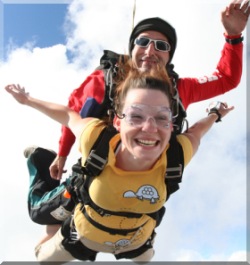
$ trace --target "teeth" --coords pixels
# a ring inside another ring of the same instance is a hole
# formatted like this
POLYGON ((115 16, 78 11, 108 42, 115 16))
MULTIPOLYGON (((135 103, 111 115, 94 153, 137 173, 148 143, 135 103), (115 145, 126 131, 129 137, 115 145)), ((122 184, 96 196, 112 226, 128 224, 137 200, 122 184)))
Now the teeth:
POLYGON ((139 143, 143 145, 152 146, 156 145, 156 141, 144 140, 138 140, 138 144, 139 143))

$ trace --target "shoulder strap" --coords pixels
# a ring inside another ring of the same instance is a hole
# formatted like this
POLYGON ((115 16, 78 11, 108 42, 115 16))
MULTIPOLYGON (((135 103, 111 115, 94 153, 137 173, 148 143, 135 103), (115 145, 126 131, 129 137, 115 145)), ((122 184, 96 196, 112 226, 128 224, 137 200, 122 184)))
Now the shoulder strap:
POLYGON ((92 176, 97 176, 101 173, 107 162, 109 151, 109 142, 112 137, 117 133, 116 129, 112 126, 109 126, 103 129, 103 130, 96 141, 91 149, 91 150, 88 157, 85 162, 84 167, 84 169, 87 175, 92 176))
POLYGON ((72 166, 72 173, 74 176, 78 176, 82 178, 83 175, 94 176, 98 176, 102 171, 107 162, 108 155, 109 151, 109 142, 112 137, 117 133, 116 129, 112 126, 108 126, 103 129, 101 133, 98 137, 96 141, 93 145, 90 151, 89 155, 86 160, 84 166, 82 166, 82 162, 80 157, 77 162, 77 163, 72 166))
POLYGON ((182 103, 182 101, 179 95, 179 93, 177 87, 177 80, 174 78, 172 78, 172 79, 174 94, 172 97, 172 110, 173 116, 174 132, 177 134, 181 133, 183 130, 184 125, 186 121, 186 125, 188 129, 188 123, 186 119, 187 116, 186 111, 182 103))
POLYGON ((88 193, 88 187, 90 183, 92 177, 98 176, 104 168, 107 162, 109 151, 109 142, 112 137, 117 133, 116 129, 112 126, 108 126, 104 128, 92 147, 83 167, 82 164, 81 158, 78 159, 77 163, 72 166, 72 175, 70 179, 70 182, 67 187, 68 191, 74 196, 76 201, 81 202, 88 203, 90 200, 88 193))
POLYGON ((105 95, 102 103, 105 109, 108 109, 113 107, 113 103, 114 91, 116 87, 116 82, 115 84, 114 78, 116 77, 118 70, 118 63, 120 62, 124 62, 125 60, 125 55, 119 54, 109 50, 104 50, 103 53, 102 57, 100 59, 100 65, 95 69, 104 71, 105 89, 105 95))
POLYGON ((166 171, 165 180, 167 188, 167 200, 171 194, 175 192, 179 189, 179 184, 182 180, 182 176, 184 169, 184 158, 183 151, 182 147, 176 138, 176 134, 174 133, 173 132, 170 141, 170 145, 167 151, 167 167, 166 171))

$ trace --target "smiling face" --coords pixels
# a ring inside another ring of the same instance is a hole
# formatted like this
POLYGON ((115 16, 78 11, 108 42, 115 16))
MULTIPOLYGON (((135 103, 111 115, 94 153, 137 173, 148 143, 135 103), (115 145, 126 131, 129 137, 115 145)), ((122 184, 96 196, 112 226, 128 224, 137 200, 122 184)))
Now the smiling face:
MULTIPOLYGON (((142 70, 148 70, 154 67, 158 64, 165 66, 169 60, 169 52, 164 52, 156 50, 152 41, 148 46, 149 47, 141 47, 137 45, 134 46, 132 53, 132 60, 135 67, 142 70)), ((168 42, 167 38, 161 33, 156 31, 145 31, 137 36, 137 38, 144 36, 148 37, 155 40, 161 40, 166 41, 168 42)))
POLYGON ((169 126, 159 126, 160 122, 155 122, 163 117, 164 120, 166 118, 166 114, 163 115, 162 109, 170 108, 170 103, 166 94, 159 90, 136 88, 132 88, 128 92, 124 101, 123 111, 126 115, 127 110, 132 108, 130 106, 148 106, 141 110, 145 118, 140 127, 129 123, 126 118, 121 119, 115 118, 114 125, 118 131, 120 131, 122 146, 120 153, 123 161, 126 160, 130 168, 144 170, 150 169, 161 155, 169 142, 172 130, 172 125, 171 120, 169 126))

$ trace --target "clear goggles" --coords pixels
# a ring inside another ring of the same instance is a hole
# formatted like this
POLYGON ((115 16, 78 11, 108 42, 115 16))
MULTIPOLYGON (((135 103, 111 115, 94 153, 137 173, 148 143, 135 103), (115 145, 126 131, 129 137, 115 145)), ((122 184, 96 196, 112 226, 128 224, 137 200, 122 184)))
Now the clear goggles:
POLYGON ((156 40, 146 37, 140 37, 135 39, 134 44, 144 48, 148 47, 151 42, 154 42, 154 46, 156 50, 163 52, 169 52, 171 48, 170 44, 166 41, 160 40, 156 40))
POLYGON ((156 126, 159 127, 165 128, 169 128, 172 121, 172 113, 170 108, 162 106, 151 106, 140 104, 134 104, 132 105, 126 109, 122 116, 125 120, 128 125, 135 127, 142 127, 146 122, 153 121, 156 126))

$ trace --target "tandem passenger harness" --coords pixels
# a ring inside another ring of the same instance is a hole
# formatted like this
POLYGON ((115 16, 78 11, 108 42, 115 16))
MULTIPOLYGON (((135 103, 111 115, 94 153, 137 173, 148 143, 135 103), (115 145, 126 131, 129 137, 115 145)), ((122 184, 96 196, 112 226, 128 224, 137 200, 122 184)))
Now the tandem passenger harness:
MULTIPOLYGON (((97 140, 94 144, 84 165, 81 164, 81 158, 72 168, 72 175, 70 184, 66 188, 76 203, 83 203, 82 211, 88 221, 98 228, 112 234, 120 234, 125 235, 138 229, 111 229, 101 225, 102 224, 97 223, 89 217, 85 210, 84 205, 89 205, 98 213, 102 216, 112 215, 123 216, 129 218, 140 218, 142 214, 127 212, 115 212, 104 209, 95 204, 91 199, 89 195, 88 189, 92 179, 99 176, 107 163, 109 151, 109 141, 114 135, 118 133, 112 125, 110 125, 104 128, 97 140)), ((169 199, 170 195, 179 189, 179 184, 181 181, 184 168, 184 160, 182 147, 177 140, 175 133, 172 133, 170 141, 170 145, 166 153, 167 157, 167 165, 165 177, 165 180, 167 192, 167 200, 169 199)), ((156 226, 159 226, 165 212, 165 208, 164 206, 156 212, 147 214, 152 218, 156 220, 156 226)))

